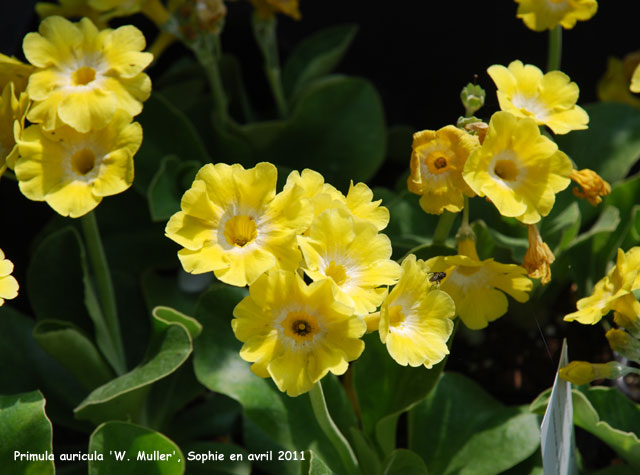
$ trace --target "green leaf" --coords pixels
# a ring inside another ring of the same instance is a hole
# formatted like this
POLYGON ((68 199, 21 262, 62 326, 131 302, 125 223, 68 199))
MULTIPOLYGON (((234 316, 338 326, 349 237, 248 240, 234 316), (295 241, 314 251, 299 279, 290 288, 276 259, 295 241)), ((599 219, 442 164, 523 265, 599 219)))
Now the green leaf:
POLYGON ((25 474, 42 475, 55 473, 53 460, 52 437, 52 426, 44 410, 45 400, 39 391, 6 396, 0 395, 0 461, 2 461, 2 473, 8 475, 20 475, 25 474), (51 460, 38 460, 16 459, 15 452, 28 456, 46 456, 51 460))
POLYGON ((38 323, 33 331, 34 337, 40 346, 58 361, 64 367, 88 390, 92 390, 113 378, 114 374, 91 340, 84 335, 79 329, 69 322, 50 320, 43 320, 38 323))
POLYGON ((547 243, 553 251, 556 257, 570 245, 577 236, 580 228, 581 220, 581 215, 578 203, 574 202, 567 207, 563 209, 557 214, 550 215, 548 219, 543 220, 540 231, 547 243))
POLYGON ((196 319, 182 313, 172 308, 164 306, 158 306, 153 309, 152 314, 155 319, 162 321, 168 325, 174 323, 178 323, 184 326, 189 333, 192 339, 196 339, 202 332, 202 326, 196 319))
MULTIPOLYGON (((440 363, 430 370, 423 367, 416 368, 400 366, 390 357, 385 346, 381 343, 378 333, 365 335, 366 350, 354 365, 354 384, 361 413, 361 418, 364 431, 367 436, 373 439, 377 434, 376 427, 383 423, 384 418, 393 417, 400 413, 405 411, 426 397, 436 383, 445 363, 440 363), (376 374, 385 376, 372 378, 376 374)), ((394 428, 387 428, 385 434, 395 434, 394 428)))
POLYGON ((147 196, 151 217, 153 221, 166 221, 175 213, 180 211, 180 201, 183 194, 193 181, 198 170, 203 166, 202 162, 193 160, 184 162, 178 157, 174 155, 170 155, 164 157, 150 183, 147 192, 147 196))
MULTIPOLYGON (((377 171, 384 160, 386 135, 383 108, 379 95, 371 83, 363 79, 333 76, 316 82, 301 95, 294 105, 285 127, 275 136, 265 135, 266 130, 260 130, 260 139, 250 138, 251 133, 255 135, 256 125, 251 125, 245 133, 254 146, 255 161, 269 161, 295 169, 309 167, 323 174, 326 181, 341 189, 347 190, 350 180, 356 182, 369 180, 377 171)), ((282 127, 281 122, 269 123, 267 131, 273 134, 273 128, 282 127)))
POLYGON ((377 452, 364 435, 362 431, 352 426, 350 433, 352 442, 352 447, 354 451, 360 467, 360 470, 364 473, 379 474, 382 470, 382 466, 380 458, 377 452))
MULTIPOLYGON (((180 279, 179 274, 185 272, 180 269, 169 273, 151 269, 149 269, 142 274, 142 290, 148 310, 151 311, 157 306, 166 306, 171 307, 186 314, 194 314, 197 301, 199 294, 194 292, 187 292, 181 289, 179 282, 180 279)), ((185 273, 185 278, 206 279, 206 275, 194 275, 185 273)))
MULTIPOLYGON (((237 400, 242 406, 250 432, 245 441, 250 452, 272 450, 277 446, 290 450, 315 450, 334 471, 341 472, 340 460, 315 420, 309 399, 306 395, 289 397, 279 391, 271 380, 258 377, 249 370, 250 364, 242 360, 239 355, 241 343, 235 339, 230 324, 234 307, 246 294, 245 290, 221 285, 203 294, 196 311, 196 316, 203 325, 203 334, 195 341, 194 366, 197 379, 208 388, 237 400), (252 443, 259 443, 260 447, 253 447, 252 443)), ((348 403, 345 397, 337 392, 343 391, 338 383, 327 376, 323 381, 327 403, 332 414, 339 414, 334 418, 344 431, 344 424, 353 424, 354 416, 346 416, 348 403)), ((292 467, 298 466, 299 462, 286 462, 292 467)))
POLYGON ((383 475, 427 475, 427 467, 421 457, 413 451, 405 449, 399 449, 392 452, 386 461, 383 473, 383 475))
POLYGON ((131 371, 114 379, 93 391, 75 410, 76 415, 79 419, 88 420, 97 423, 112 419, 127 420, 136 420, 141 417, 140 410, 147 393, 153 383, 166 377, 174 372, 186 361, 192 350, 192 340, 188 330, 182 324, 170 322, 153 316, 153 334, 146 361, 131 371))
POLYGON ((305 454, 305 462, 303 462, 300 473, 302 474, 315 475, 335 475, 335 471, 334 473, 313 451, 306 451, 305 454))
POLYGON ((358 27, 354 25, 341 25, 323 29, 300 42, 296 48, 288 58, 283 70, 282 80, 285 93, 290 98, 314 80, 331 72, 341 60, 345 54, 357 32, 358 27))
POLYGON ((251 464, 248 459, 248 454, 245 449, 236 445, 227 443, 205 442, 192 442, 182 446, 182 448, 187 458, 187 467, 189 475, 249 475, 251 471, 251 464), (236 455, 240 455, 243 459, 238 459, 236 455), (232 456, 237 459, 232 460, 232 456))
POLYGON ((4 305, 0 310, 0 376, 0 394, 8 394, 24 392, 41 389, 47 399, 48 413, 58 423, 81 430, 84 425, 74 420, 71 408, 80 401, 86 392, 75 379, 38 345, 33 337, 34 321, 12 309, 9 305, 4 305))
POLYGON ((97 460, 89 461, 89 475, 95 475, 147 475, 179 475, 185 473, 185 459, 179 447, 164 435, 147 428, 126 422, 110 421, 98 426, 91 436, 89 443, 89 454, 95 453, 104 455, 102 461, 97 460), (116 454, 123 456, 118 461, 116 458, 116 454))
POLYGON ((426 400, 412 409, 409 414, 409 448, 419 453, 425 461, 429 472, 441 474, 494 474, 501 473, 525 460, 539 449, 540 439, 538 418, 524 409, 503 406, 472 381, 455 373, 445 373, 426 400))
POLYGON ((640 110, 625 104, 617 103, 597 103, 584 106, 590 117, 588 129, 583 131, 575 131, 570 134, 556 136, 555 139, 560 149, 569 155, 577 164, 578 168, 589 168, 597 172, 607 181, 614 182, 623 179, 629 172, 640 156, 640 110))
POLYGON ((166 100, 161 94, 154 92, 145 103, 144 108, 138 119, 143 128, 144 138, 142 145, 135 157, 136 175, 133 186, 136 190, 145 195, 160 165, 160 158, 169 155, 176 155, 186 161, 195 161, 205 163, 210 161, 207 151, 198 134, 186 115, 166 100))

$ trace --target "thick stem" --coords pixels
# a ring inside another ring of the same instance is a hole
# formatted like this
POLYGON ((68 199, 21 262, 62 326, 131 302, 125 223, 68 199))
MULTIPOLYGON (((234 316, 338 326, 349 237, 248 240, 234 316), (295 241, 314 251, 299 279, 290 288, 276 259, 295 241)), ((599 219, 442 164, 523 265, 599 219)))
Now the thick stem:
POLYGON ((216 35, 211 34, 207 35, 202 35, 192 46, 198 60, 205 70, 208 80, 214 101, 213 106, 213 117, 214 123, 218 126, 223 126, 227 124, 228 120, 228 101, 224 89, 221 74, 219 68, 219 59, 221 55, 218 41, 216 35))
POLYGON ((547 72, 555 70, 559 70, 561 65, 562 45, 562 27, 559 25, 553 29, 549 31, 549 44, 548 51, 547 72))
POLYGON ((445 210, 440 217, 434 233, 433 240, 433 245, 444 245, 447 238, 448 237, 454 221, 457 215, 445 210))
POLYGON ((315 417, 319 425, 336 450, 348 475, 356 475, 360 473, 357 460, 353 450, 330 416, 320 381, 318 381, 309 392, 310 400, 315 417))
POLYGON ((261 51, 263 55, 265 72, 275 101, 279 116, 284 119, 288 114, 288 106, 282 85, 281 74, 276 28, 277 24, 275 16, 267 18, 262 18, 256 13, 253 17, 252 23, 254 35, 261 51))
POLYGON ((88 254, 96 283, 105 327, 112 351, 112 355, 109 359, 117 374, 124 374, 126 370, 126 364, 124 348, 122 341, 117 311, 116 299, 111 276, 94 212, 90 212, 81 218, 81 222, 88 254))

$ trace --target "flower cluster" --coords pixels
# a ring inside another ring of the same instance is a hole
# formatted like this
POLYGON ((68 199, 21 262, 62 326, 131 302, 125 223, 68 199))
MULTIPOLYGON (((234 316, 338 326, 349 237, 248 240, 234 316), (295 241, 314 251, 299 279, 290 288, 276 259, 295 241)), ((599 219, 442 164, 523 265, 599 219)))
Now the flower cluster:
POLYGON ((184 247, 177 253, 184 269, 192 273, 213 272, 219 280, 228 284, 249 287, 249 294, 234 310, 233 331, 243 343, 241 357, 252 363, 253 372, 262 377, 272 377, 279 389, 293 396, 306 392, 327 373, 342 374, 364 349, 362 337, 368 327, 380 330, 380 337, 397 363, 429 367, 442 360, 448 352, 446 342, 452 332, 453 302, 444 292, 431 288, 428 274, 412 257, 404 260, 402 267, 391 259, 392 250, 389 238, 381 232, 389 221, 389 211, 374 200, 372 191, 363 183, 351 184, 346 196, 324 180, 323 176, 311 170, 295 171, 289 175, 282 191, 276 193, 277 169, 271 163, 259 163, 253 169, 220 163, 205 165, 197 174, 192 186, 183 196, 180 211, 171 217, 166 227, 166 236, 184 247), (395 284, 395 288, 388 294, 388 287, 395 284))
POLYGON ((16 147, 10 148, 11 139, 4 137, 3 158, 7 166, 14 171, 21 191, 29 199, 47 202, 55 211, 64 216, 79 217, 94 209, 103 197, 119 193, 128 188, 133 180, 133 156, 141 145, 142 131, 138 123, 133 122, 133 117, 142 111, 142 102, 149 97, 151 88, 149 77, 141 71, 152 61, 152 54, 143 52, 146 40, 138 29, 129 25, 117 28, 100 30, 86 17, 75 24, 59 16, 51 16, 41 22, 38 33, 27 33, 23 43, 24 54, 30 65, 3 56, 0 62, 0 77, 6 78, 1 106, 0 122, 10 122, 16 147), (24 127, 25 114, 31 125, 24 127))

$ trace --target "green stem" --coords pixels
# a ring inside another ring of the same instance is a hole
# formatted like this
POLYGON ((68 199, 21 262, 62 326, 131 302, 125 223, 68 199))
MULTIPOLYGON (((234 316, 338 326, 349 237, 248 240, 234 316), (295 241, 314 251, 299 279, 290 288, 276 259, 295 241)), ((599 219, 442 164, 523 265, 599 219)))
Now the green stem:
POLYGON ((126 370, 126 364, 124 348, 121 335, 114 289, 111 276, 94 212, 90 212, 81 218, 81 222, 92 270, 95 277, 105 328, 113 354, 110 362, 117 374, 124 374, 126 370))
POLYGON ((310 400, 315 417, 319 425, 336 450, 342 462, 344 467, 349 475, 355 475, 359 474, 358 463, 353 450, 330 416, 320 381, 318 381, 312 388, 309 393, 310 400))
POLYGON ((555 70, 559 70, 561 65, 562 45, 562 27, 559 25, 553 29, 549 31, 549 42, 548 51, 547 72, 555 70))
POLYGON ((433 240, 432 244, 437 245, 444 245, 447 238, 448 237, 454 221, 457 214, 449 212, 445 210, 440 217, 434 233, 433 240))
POLYGON ((267 19, 262 18, 258 15, 254 13, 252 24, 254 35, 260 49, 263 55, 265 72, 275 101, 279 116, 284 119, 288 114, 288 106, 282 85, 280 64, 276 28, 277 24, 275 16, 267 19))
POLYGON ((214 101, 213 106, 213 119, 215 124, 219 126, 225 126, 228 122, 228 101, 225 92, 219 68, 219 61, 221 54, 217 35, 210 34, 200 36, 192 46, 198 60, 204 68, 206 73, 214 101))

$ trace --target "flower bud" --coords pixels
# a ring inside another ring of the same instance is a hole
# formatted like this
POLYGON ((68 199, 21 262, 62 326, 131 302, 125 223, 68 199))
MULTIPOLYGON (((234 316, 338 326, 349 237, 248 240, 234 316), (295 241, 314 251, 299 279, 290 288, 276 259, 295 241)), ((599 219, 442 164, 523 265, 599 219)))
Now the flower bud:
POLYGON ((605 335, 611 348, 622 356, 632 361, 640 362, 640 341, 637 340, 624 330, 616 328, 617 329, 610 329, 605 335))
POLYGON ((484 105, 486 93, 480 86, 470 83, 462 89, 460 95, 461 101, 465 109, 465 114, 467 117, 471 116, 484 105))
POLYGON ((574 384, 579 385, 587 384, 595 380, 602 379, 616 379, 627 374, 626 367, 615 361, 602 364, 597 364, 581 361, 572 361, 566 366, 559 369, 558 373, 561 378, 574 384))

